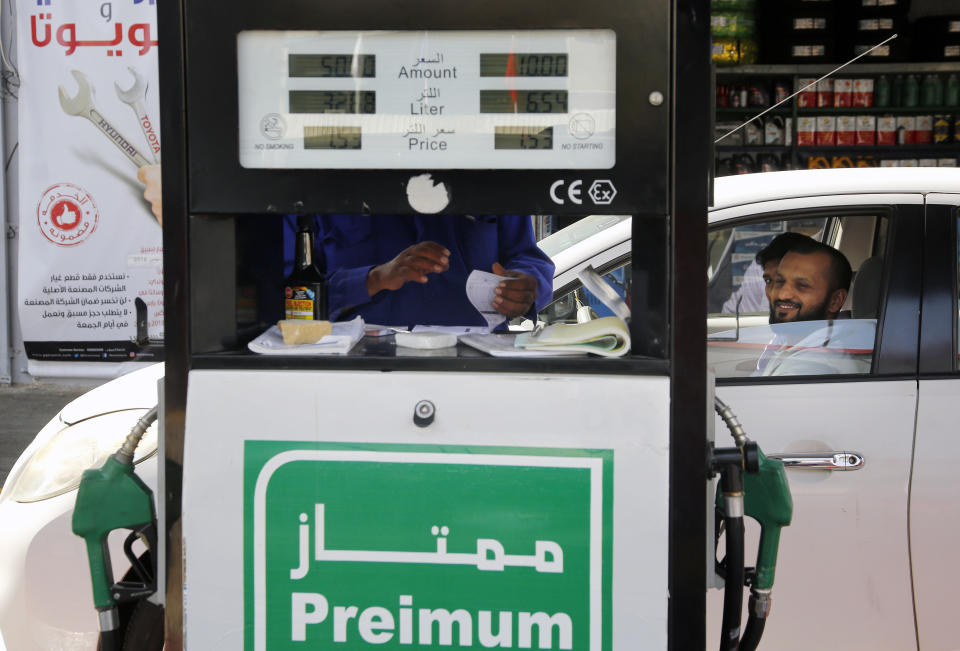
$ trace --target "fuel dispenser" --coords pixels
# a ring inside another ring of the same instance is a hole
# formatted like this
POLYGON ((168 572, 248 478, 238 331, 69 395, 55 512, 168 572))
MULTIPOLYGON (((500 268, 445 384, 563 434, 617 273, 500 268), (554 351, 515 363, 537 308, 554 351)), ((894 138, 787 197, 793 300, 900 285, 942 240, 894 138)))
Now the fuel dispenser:
MULTIPOLYGON (((158 3, 162 94, 166 340, 158 559, 168 649, 450 646, 590 650, 704 648, 705 593, 715 562, 709 477, 721 472, 730 612, 725 615, 722 648, 738 648, 743 578, 742 515, 751 515, 751 485, 785 491, 787 484, 750 478, 777 476, 777 467, 743 436, 734 448, 712 448, 712 391, 705 378, 704 259, 710 154, 709 10, 706 0, 479 1, 293 0, 158 3), (269 328, 281 301, 269 289, 283 280, 279 235, 284 215, 447 215, 452 219, 507 215, 583 216, 593 213, 632 215, 630 354, 620 357, 494 357, 461 345, 424 354, 398 347, 392 337, 365 337, 345 355, 261 355, 250 351, 250 321, 237 306, 254 292, 259 329, 269 328)), ((789 522, 789 508, 762 511, 767 552, 753 582, 761 600, 772 583, 778 527, 789 522)), ((111 526, 98 522, 83 528, 96 567, 97 540, 111 526)))

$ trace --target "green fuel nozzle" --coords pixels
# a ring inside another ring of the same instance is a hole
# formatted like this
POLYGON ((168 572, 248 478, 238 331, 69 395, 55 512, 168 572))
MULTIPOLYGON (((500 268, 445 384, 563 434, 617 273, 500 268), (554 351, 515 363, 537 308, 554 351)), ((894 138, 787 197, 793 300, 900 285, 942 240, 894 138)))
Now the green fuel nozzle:
POLYGON ((94 603, 100 614, 100 630, 105 639, 117 628, 118 620, 115 610, 117 603, 139 599, 156 591, 156 568, 145 568, 131 548, 137 538, 144 538, 155 559, 156 541, 156 516, 152 491, 134 472, 133 453, 143 434, 157 417, 156 406, 137 422, 119 450, 108 458, 101 467, 89 469, 83 472, 76 500, 72 522, 73 532, 85 540, 91 575, 94 603), (114 583, 107 540, 108 534, 117 529, 132 530, 124 545, 124 550, 140 580, 114 583))
POLYGON ((721 650, 752 651, 759 643, 770 608, 781 530, 792 521, 793 505, 784 467, 781 461, 767 457, 755 442, 750 441, 729 406, 715 397, 715 409, 729 429, 736 442, 736 448, 717 448, 712 450, 711 472, 721 472, 721 481, 717 491, 716 506, 727 528, 726 581, 721 650), (755 569, 747 573, 743 566, 743 517, 751 517, 760 524, 761 532, 755 569), (744 582, 751 586, 747 628, 740 638, 740 609, 742 601, 739 597, 744 582))
POLYGON ((784 467, 780 460, 767 458, 758 447, 759 467, 756 473, 749 473, 744 476, 744 513, 759 523, 761 530, 756 566, 752 587, 758 590, 769 590, 773 587, 781 531, 783 527, 788 526, 792 519, 793 505, 784 467))

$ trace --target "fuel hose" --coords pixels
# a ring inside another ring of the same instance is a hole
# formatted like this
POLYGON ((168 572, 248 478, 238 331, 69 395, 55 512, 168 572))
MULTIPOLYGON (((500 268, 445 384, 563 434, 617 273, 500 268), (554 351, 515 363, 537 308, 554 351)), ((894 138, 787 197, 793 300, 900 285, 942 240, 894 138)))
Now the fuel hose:
MULTIPOLYGON (((743 602, 743 587, 746 576, 745 562, 744 499, 744 466, 753 467, 749 461, 740 466, 732 462, 725 450, 719 459, 722 465, 721 489, 723 497, 724 521, 726 544, 726 568, 720 651, 754 651, 760 642, 771 603, 771 590, 767 587, 762 588, 752 587, 748 607, 748 621, 741 639, 740 626, 743 602)), ((747 451, 749 440, 733 410, 719 398, 715 396, 715 410, 731 433, 744 462, 748 459, 747 451)))
POLYGON ((139 419, 125 439, 120 449, 116 452, 114 456, 117 460, 126 465, 132 465, 135 450, 146 431, 158 417, 159 405, 156 405, 139 419))
POLYGON ((754 651, 758 646, 763 633, 771 601, 769 589, 760 589, 752 588, 748 608, 749 613, 747 625, 739 646, 739 651, 754 651))
POLYGON ((724 501, 724 517, 726 548, 726 569, 721 638, 720 651, 737 651, 740 644, 740 629, 743 600, 743 588, 745 577, 745 538, 743 516, 743 490, 742 469, 731 464, 724 471, 721 479, 724 501))

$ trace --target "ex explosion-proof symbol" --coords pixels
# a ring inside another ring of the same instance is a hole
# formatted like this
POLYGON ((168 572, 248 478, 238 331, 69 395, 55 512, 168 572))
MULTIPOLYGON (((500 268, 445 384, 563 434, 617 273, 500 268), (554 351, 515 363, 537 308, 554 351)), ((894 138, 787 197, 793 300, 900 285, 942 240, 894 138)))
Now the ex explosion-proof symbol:
POLYGON ((607 179, 600 179, 593 182, 587 192, 595 204, 600 205, 608 205, 612 203, 617 194, 617 190, 611 181, 607 179))

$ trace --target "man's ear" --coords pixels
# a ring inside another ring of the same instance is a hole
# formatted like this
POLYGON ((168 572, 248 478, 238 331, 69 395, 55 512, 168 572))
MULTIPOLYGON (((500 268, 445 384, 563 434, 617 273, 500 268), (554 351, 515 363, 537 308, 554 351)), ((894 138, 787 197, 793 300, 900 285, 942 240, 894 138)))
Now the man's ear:
POLYGON ((831 317, 835 317, 840 311, 847 298, 848 291, 844 289, 837 289, 829 296, 827 307, 827 312, 831 317))

